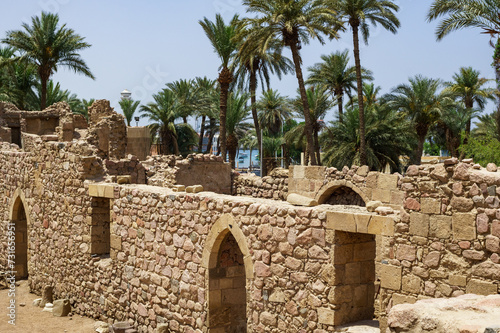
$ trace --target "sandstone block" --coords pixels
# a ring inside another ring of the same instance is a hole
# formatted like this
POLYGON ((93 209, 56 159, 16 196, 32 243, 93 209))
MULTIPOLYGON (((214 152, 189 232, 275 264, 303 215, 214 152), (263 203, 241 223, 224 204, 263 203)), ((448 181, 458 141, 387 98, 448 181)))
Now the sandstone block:
POLYGON ((191 186, 187 186, 186 188, 186 192, 189 193, 198 193, 203 191, 204 189, 202 185, 193 185, 191 186))
POLYGON ((287 197, 287 202, 288 202, 293 205, 300 206, 304 206, 309 207, 318 205, 318 203, 315 199, 304 196, 294 193, 290 193, 287 197))
POLYGON ((410 215, 410 223, 409 230, 410 234, 418 236, 427 237, 428 237, 429 229, 429 222, 430 218, 429 215, 420 213, 412 212, 410 215))
POLYGON ((379 277, 381 281, 381 287, 390 289, 395 290, 401 290, 402 273, 402 269, 401 267, 384 264, 380 264, 378 270, 379 277))
POLYGON ((442 164, 438 164, 430 174, 430 176, 441 181, 442 182, 447 182, 448 180, 448 173, 446 170, 445 166, 442 164))
POLYGON ((392 174, 386 174, 382 173, 378 175, 377 187, 380 189, 394 190, 397 189, 398 177, 398 175, 392 174))
POLYGON ((476 235, 476 214, 472 213, 454 213, 452 216, 452 222, 453 238, 456 240, 471 240, 475 239, 476 235))
POLYGON ((411 262, 415 260, 416 258, 416 247, 411 245, 401 244, 400 243, 397 247, 396 254, 396 259, 401 260, 407 260, 411 262))
POLYGON ((186 190, 186 189, 185 185, 174 185, 172 188, 173 191, 176 192, 185 192, 186 190))
MULTIPOLYGON (((402 290, 408 292, 417 294, 420 293, 421 286, 421 282, 422 280, 418 276, 411 274, 402 277, 402 290)), ((404 302, 407 303, 409 302, 404 302)))
POLYGON ((456 275, 450 274, 448 280, 450 285, 460 286, 465 287, 467 283, 467 277, 463 275, 456 275))
POLYGON ((374 188, 372 192, 372 200, 375 201, 380 201, 383 203, 390 203, 391 199, 391 190, 389 189, 374 188))
POLYGON ((498 288, 497 284, 491 282, 487 282, 475 279, 471 279, 467 284, 466 289, 466 293, 468 294, 489 295, 493 294, 497 294, 497 288, 498 288))
POLYGON ((450 216, 442 215, 433 215, 430 217, 429 230, 429 237, 435 237, 445 239, 449 238, 451 236, 452 224, 452 219, 450 216))
POLYGON ((318 322, 321 324, 330 325, 334 325, 334 311, 326 308, 319 308, 318 311, 318 322))
POLYGON ((422 213, 431 214, 440 214, 441 210, 441 204, 440 200, 435 199, 431 198, 422 198, 421 201, 421 211, 422 213))
POLYGON ((68 299, 60 299, 54 301, 53 306, 52 312, 53 316, 62 317, 67 316, 71 311, 71 307, 70 303, 68 299))
POLYGON ((374 212, 376 208, 377 208, 382 205, 382 202, 380 201, 370 201, 366 203, 366 207, 367 211, 372 212, 374 212))
POLYGON ((403 294, 394 293, 392 297, 393 306, 399 304, 406 304, 404 303, 410 304, 414 304, 417 300, 417 298, 412 296, 402 295, 403 294))

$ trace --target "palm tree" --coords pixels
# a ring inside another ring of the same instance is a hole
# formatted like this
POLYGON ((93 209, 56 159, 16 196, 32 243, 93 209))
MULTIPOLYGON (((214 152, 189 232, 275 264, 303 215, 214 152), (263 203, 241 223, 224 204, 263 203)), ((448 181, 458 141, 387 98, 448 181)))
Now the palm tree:
POLYGON ((256 92, 259 78, 264 91, 264 85, 270 90, 270 74, 274 74, 281 80, 282 74, 286 74, 293 71, 293 64, 289 58, 282 56, 282 45, 278 40, 273 40, 273 45, 264 50, 260 48, 258 44, 252 44, 253 40, 249 38, 253 31, 252 27, 245 26, 243 22, 236 37, 238 42, 241 46, 237 55, 237 60, 238 66, 235 74, 235 78, 238 83, 238 88, 241 90, 245 89, 247 84, 250 94, 252 115, 257 136, 259 154, 262 155, 261 148, 261 127, 259 123, 256 102, 256 92))
POLYGON ((258 118, 261 125, 271 136, 277 136, 281 134, 282 126, 285 121, 291 117, 291 111, 288 99, 282 96, 275 90, 270 89, 265 92, 256 105, 259 111, 258 118))
POLYGON ((441 86, 441 80, 431 79, 419 75, 409 79, 409 84, 402 84, 393 89, 392 93, 387 96, 388 102, 391 107, 404 113, 413 123, 418 140, 418 144, 415 159, 415 164, 420 164, 423 151, 423 145, 430 127, 438 121, 446 108, 454 106, 451 95, 448 91, 438 92, 438 90, 441 86))
POLYGON ((253 149, 257 147, 258 143, 257 138, 257 134, 255 130, 253 129, 254 130, 250 130, 246 131, 245 136, 241 138, 239 142, 244 149, 249 149, 249 170, 253 169, 252 168, 252 155, 253 149))
POLYGON ((310 38, 316 38, 320 43, 324 43, 323 34, 331 39, 338 38, 337 31, 343 28, 337 17, 335 11, 323 1, 301 0, 244 0, 243 4, 247 6, 247 12, 257 13, 257 17, 245 20, 253 28, 247 39, 247 46, 258 45, 263 51, 272 46, 276 40, 280 40, 283 45, 290 48, 294 65, 304 112, 305 128, 307 142, 312 164, 318 165, 314 152, 315 148, 312 130, 313 124, 311 120, 302 70, 300 51, 302 44, 307 44, 310 38))
POLYGON ((472 131, 472 136, 480 139, 493 138, 500 141, 500 133, 496 119, 499 117, 494 113, 491 114, 483 115, 477 117, 480 122, 475 122, 476 127, 472 131))
MULTIPOLYGON (((338 118, 341 123, 342 121, 343 107, 343 96, 346 92, 350 97, 350 92, 356 88, 357 77, 356 74, 356 68, 353 66, 349 66, 349 60, 348 50, 341 51, 343 52, 338 51, 329 55, 322 55, 321 58, 324 62, 317 63, 313 66, 308 68, 310 74, 306 84, 320 85, 324 85, 330 90, 334 100, 338 106, 338 118)), ((372 72, 363 68, 361 70, 363 80, 373 80, 372 72)))
POLYGON ((84 99, 81 99, 79 105, 74 109, 72 109, 73 113, 81 115, 88 121, 88 108, 94 103, 95 99, 92 98, 88 100, 84 99))
POLYGON ((238 15, 234 15, 232 19, 228 25, 226 25, 221 15, 217 13, 215 23, 209 20, 205 17, 203 21, 199 21, 206 35, 209 39, 213 47, 216 54, 218 55, 222 62, 218 80, 220 87, 220 132, 219 136, 222 156, 225 162, 226 158, 226 121, 227 103, 230 84, 233 80, 232 66, 231 62, 237 50, 237 44, 234 40, 239 22, 238 15))
POLYGON ((119 102, 119 104, 122 110, 127 122, 127 126, 131 126, 131 122, 134 114, 140 104, 140 101, 135 101, 131 99, 122 98, 119 102))
MULTIPOLYGON (((436 34, 437 40, 440 40, 453 31, 470 27, 478 28, 491 36, 490 44, 493 46, 493 38, 497 38, 494 47, 493 64, 496 75, 497 91, 500 87, 500 1, 496 0, 434 0, 428 12, 427 19, 429 22, 437 19, 443 17, 436 30, 436 34)), ((497 117, 496 121, 500 132, 500 112, 496 112, 497 117)), ((497 107, 500 111, 500 100, 497 107)))
POLYGON ((192 115, 196 108, 197 100, 196 88, 193 80, 182 79, 167 84, 168 89, 174 92, 176 98, 179 102, 180 111, 184 123, 187 124, 187 117, 192 115))
POLYGON ((395 34, 400 23, 394 12, 398 11, 399 7, 390 0, 326 0, 338 11, 338 15, 342 18, 344 23, 349 24, 353 33, 353 39, 354 53, 357 81, 357 88, 359 104, 360 146, 360 163, 365 165, 367 161, 366 152, 365 123, 363 96, 363 90, 361 65, 359 53, 359 28, 366 45, 368 44, 369 32, 369 22, 374 25, 380 24, 384 28, 395 34))
MULTIPOLYGON (((388 164, 392 171, 401 171, 401 165, 400 156, 405 156, 412 152, 412 142, 411 125, 404 115, 392 109, 386 105, 376 105, 366 110, 367 165, 373 170, 383 171, 388 164)), ((336 121, 326 128, 321 137, 324 149, 324 160, 325 165, 333 166, 339 169, 346 165, 359 164, 360 159, 359 118, 357 106, 347 107, 343 123, 336 121)))
POLYGON ((9 47, 0 47, 0 100, 11 102, 20 110, 33 110, 28 100, 33 99, 34 94, 34 89, 38 84, 36 67, 32 64, 28 63, 25 61, 16 61, 14 49, 9 47))
POLYGON ((147 117, 153 123, 148 126, 151 130, 151 133, 157 133, 161 141, 161 147, 165 147, 165 153, 178 155, 180 151, 179 150, 178 138, 175 123, 174 125, 175 120, 179 118, 181 114, 179 111, 179 103, 175 97, 175 95, 171 90, 165 89, 152 96, 155 102, 151 102, 146 105, 142 105, 140 109, 142 114, 141 117, 147 117))
MULTIPOLYGON (((309 158, 315 157, 318 162, 321 163, 320 153, 319 134, 324 125, 323 119, 328 111, 333 105, 332 101, 329 100, 327 93, 327 88, 323 86, 317 87, 313 86, 307 90, 307 96, 310 115, 313 124, 312 128, 313 132, 313 137, 315 145, 315 149, 312 156, 309 156, 309 158)), ((301 100, 298 98, 293 101, 297 116, 303 113, 301 100)), ((294 131, 299 131, 299 128, 303 128, 300 124, 294 131)))
POLYGON ((66 28, 65 24, 58 28, 59 18, 57 14, 42 12, 40 17, 33 16, 31 26, 26 23, 21 24, 24 30, 8 31, 7 36, 2 42, 13 47, 20 52, 21 58, 33 63, 36 65, 41 84, 41 109, 45 109, 47 105, 47 84, 52 74, 56 72, 59 66, 67 67, 75 72, 89 77, 94 79, 93 75, 83 59, 79 56, 78 52, 92 46, 84 41, 84 38, 77 34, 72 29, 66 28))
MULTIPOLYGON (((475 70, 471 67, 461 67, 459 73, 453 74, 453 82, 446 83, 447 89, 459 99, 463 104, 466 110, 472 110, 475 103, 479 109, 483 110, 487 99, 494 99, 494 94, 493 89, 488 88, 484 88, 484 86, 489 80, 484 78, 480 78, 480 72, 475 70)), ((469 136, 471 129, 471 119, 468 119, 466 126, 466 137, 469 136)))
MULTIPOLYGON (((363 104, 366 110, 367 109, 371 108, 379 104, 379 94, 381 90, 381 86, 375 86, 375 84, 373 83, 363 83, 363 104)), ((347 104, 347 106, 351 106, 356 107, 358 106, 358 98, 357 96, 353 96, 353 97, 347 104)))
MULTIPOLYGON (((197 97, 196 102, 196 107, 197 115, 201 117, 200 131, 199 135, 198 150, 199 153, 202 153, 203 144, 203 140, 205 135, 206 123, 206 118, 215 113, 216 109, 219 107, 218 102, 219 98, 219 94, 215 86, 215 80, 211 80, 206 77, 197 77, 194 83, 195 89, 195 93, 197 97)), ((209 147, 211 142, 209 141, 206 147, 209 147)))
POLYGON ((246 93, 240 94, 236 92, 231 92, 228 99, 227 118, 227 148, 229 156, 229 161, 231 164, 232 168, 235 168, 235 162, 236 152, 239 146, 238 143, 240 138, 244 137, 246 131, 249 129, 250 125, 243 122, 247 120, 250 111, 247 103, 250 96, 246 93))

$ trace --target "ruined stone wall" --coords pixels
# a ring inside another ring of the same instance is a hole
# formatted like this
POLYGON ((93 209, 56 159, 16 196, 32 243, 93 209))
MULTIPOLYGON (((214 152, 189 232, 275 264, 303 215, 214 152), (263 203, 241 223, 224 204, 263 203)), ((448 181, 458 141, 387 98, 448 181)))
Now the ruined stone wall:
POLYGON ((150 156, 146 161, 142 162, 148 169, 147 173, 148 177, 148 185, 160 186, 171 188, 177 185, 191 186, 194 185, 202 185, 205 191, 211 191, 216 193, 231 194, 231 168, 229 164, 223 162, 220 156, 208 154, 192 154, 184 158, 181 156, 168 155, 154 156, 150 156))
POLYGON ((255 174, 238 174, 233 176, 233 195, 246 196, 257 198, 264 198, 285 201, 288 194, 288 172, 285 174, 280 174, 263 177, 256 176, 255 174))

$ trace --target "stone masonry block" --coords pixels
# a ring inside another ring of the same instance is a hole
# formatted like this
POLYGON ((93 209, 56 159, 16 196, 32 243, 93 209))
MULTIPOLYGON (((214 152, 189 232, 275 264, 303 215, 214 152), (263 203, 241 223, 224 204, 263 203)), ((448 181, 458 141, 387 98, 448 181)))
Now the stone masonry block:
POLYGON ((467 284, 466 288, 466 292, 467 294, 472 293, 470 294, 486 295, 497 294, 497 288, 498 288, 497 284, 496 284, 492 282, 487 282, 475 279, 471 279, 467 284))
POLYGON ((120 251, 122 248, 122 241, 120 236, 116 235, 110 235, 110 247, 118 251, 120 251))
POLYGON ((450 216, 440 215, 433 215, 430 217, 429 236, 434 237, 445 239, 449 238, 451 235, 452 223, 452 219, 450 216))
POLYGON ((450 274, 448 280, 450 285, 459 286, 465 287, 467 283, 467 277, 464 275, 456 275, 450 274))
POLYGON ((301 179, 305 178, 305 171, 306 167, 304 166, 296 165, 294 166, 293 167, 293 178, 297 179, 301 179))
POLYGON ((421 280, 418 276, 411 274, 407 275, 402 278, 402 290, 408 292, 417 294, 420 292, 421 286, 421 280))
POLYGON ((474 240, 476 237, 476 213, 454 213, 452 216, 452 222, 453 238, 456 240, 474 240))
POLYGON ((374 215, 370 220, 368 227, 368 233, 370 234, 388 236, 394 236, 394 220, 391 216, 386 216, 374 215))
POLYGON ((405 196, 405 191, 393 190, 391 192, 391 196, 390 203, 394 205, 402 206, 405 196))
POLYGON ((305 178, 312 180, 323 180, 324 178, 326 167, 322 166, 309 166, 305 167, 305 178))
POLYGON ((416 297, 408 296, 396 293, 394 293, 392 297, 393 307, 394 305, 403 304, 414 304, 417 300, 417 298, 416 297))
POLYGON ((410 234, 418 236, 427 237, 428 237, 429 229, 429 219, 430 221, 429 215, 415 212, 410 213, 410 223, 409 230, 410 234))
POLYGON ((427 214, 439 214, 441 211, 441 204, 439 200, 431 198, 422 198, 421 201, 421 212, 427 214))
POLYGON ((112 185, 96 184, 89 184, 89 196, 93 197, 114 198, 114 188, 112 185))
POLYGON ((377 188, 372 190, 372 201, 380 201, 383 203, 390 203, 391 199, 391 191, 388 189, 383 189, 377 188))
POLYGON ((335 230, 351 232, 356 232, 356 222, 352 213, 332 212, 327 212, 327 220, 326 225, 327 229, 331 229, 335 230))
POLYGON ((397 189, 398 177, 397 175, 393 174, 384 174, 382 173, 378 175, 377 188, 382 189, 393 190, 397 189))
POLYGON ((401 290, 402 273, 402 269, 401 267, 384 264, 379 264, 378 272, 381 283, 381 287, 390 289, 395 290, 401 290))
POLYGON ((318 311, 318 322, 321 324, 330 325, 334 325, 334 311, 326 308, 319 308, 318 311))

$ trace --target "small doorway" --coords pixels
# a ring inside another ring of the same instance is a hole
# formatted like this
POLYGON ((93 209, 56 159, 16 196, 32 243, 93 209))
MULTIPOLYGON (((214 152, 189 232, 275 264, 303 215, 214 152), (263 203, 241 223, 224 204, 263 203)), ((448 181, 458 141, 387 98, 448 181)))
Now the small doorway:
POLYGON ((244 257, 233 234, 227 230, 225 234, 219 236, 222 240, 217 251, 212 252, 212 255, 217 255, 216 266, 209 268, 209 332, 214 333, 247 333, 246 303, 246 277, 245 272, 244 257))
POLYGON ((12 217, 12 223, 15 228, 15 262, 16 280, 28 278, 28 232, 26 212, 23 204, 19 196, 14 205, 12 217))

